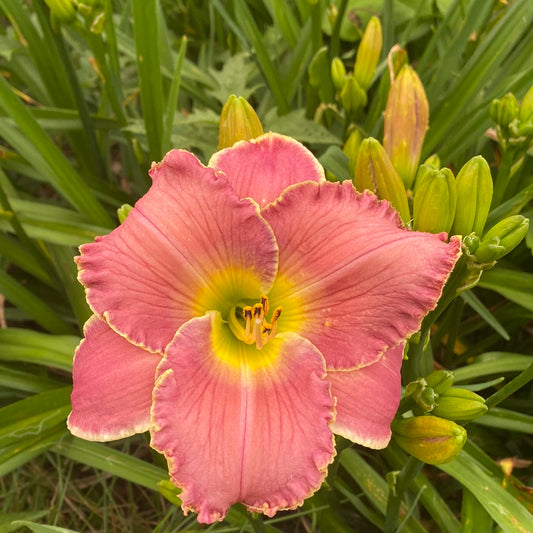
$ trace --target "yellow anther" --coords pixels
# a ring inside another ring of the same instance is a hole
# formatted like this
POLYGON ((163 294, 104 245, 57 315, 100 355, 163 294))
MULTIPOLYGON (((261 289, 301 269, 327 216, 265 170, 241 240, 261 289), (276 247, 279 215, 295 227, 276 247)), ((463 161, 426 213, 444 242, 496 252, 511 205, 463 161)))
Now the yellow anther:
POLYGON ((237 319, 230 321, 230 325, 237 337, 248 344, 256 344, 257 349, 261 349, 266 343, 276 335, 277 325, 277 321, 282 311, 281 307, 277 307, 272 314, 271 322, 269 323, 266 318, 269 308, 268 296, 261 295, 260 302, 250 306, 242 306, 242 315, 245 321, 245 327, 239 324, 237 319))

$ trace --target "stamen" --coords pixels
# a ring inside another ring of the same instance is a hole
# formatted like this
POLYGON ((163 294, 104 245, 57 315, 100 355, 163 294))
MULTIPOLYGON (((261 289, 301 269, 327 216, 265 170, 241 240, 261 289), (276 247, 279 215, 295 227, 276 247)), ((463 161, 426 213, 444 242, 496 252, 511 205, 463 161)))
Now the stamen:
POLYGON ((244 329, 236 317, 230 314, 230 318, 229 323, 236 336, 247 344, 256 344, 257 349, 261 349, 268 341, 275 337, 277 329, 277 321, 282 311, 282 307, 277 307, 272 314, 271 323, 267 322, 266 318, 269 308, 268 296, 261 295, 260 302, 250 306, 242 306, 242 315, 245 322, 244 329))
POLYGON ((253 308, 251 306, 247 306, 243 308, 243 316, 245 319, 245 336, 246 338, 250 338, 251 334, 251 326, 252 312, 253 308))

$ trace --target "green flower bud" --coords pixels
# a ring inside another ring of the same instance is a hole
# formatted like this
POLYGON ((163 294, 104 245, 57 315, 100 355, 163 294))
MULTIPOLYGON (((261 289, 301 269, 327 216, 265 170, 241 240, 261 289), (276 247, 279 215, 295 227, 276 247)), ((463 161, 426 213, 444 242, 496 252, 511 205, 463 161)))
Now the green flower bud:
POLYGON ((424 378, 428 387, 433 388, 436 393, 440 395, 446 392, 453 384, 454 380, 454 376, 453 372, 445 370, 436 370, 424 378))
POLYGON ((473 232, 481 236, 488 214, 492 198, 493 186, 490 170, 487 161, 481 156, 475 156, 464 165, 458 174, 456 179, 457 189, 457 200, 456 213, 452 228, 452 234, 459 235, 467 235, 473 232))
POLYGON ((354 67, 354 76, 360 86, 365 90, 369 87, 374 75, 380 57, 382 46, 382 28, 379 18, 373 16, 369 21, 366 27, 357 51, 356 59, 354 67))
POLYGON ((120 225, 121 224, 125 221, 130 212, 133 208, 131 205, 127 204, 123 204, 120 208, 117 209, 117 214, 120 225))
POLYGON ((467 249, 470 254, 474 254, 477 249, 478 248, 480 243, 480 237, 474 234, 476 233, 472 233, 462 238, 462 242, 463 244, 467 249))
POLYGON ((354 176, 356 162, 362 140, 363 140, 361 132, 357 128, 351 132, 346 141, 343 147, 343 151, 347 156, 349 160, 349 170, 352 177, 354 176))
POLYGON ((246 100, 242 97, 237 98, 235 95, 231 95, 224 106, 220 116, 218 150, 229 147, 239 141, 253 139, 263 134, 263 129, 260 121, 254 110, 246 100))
POLYGON ((358 84, 354 77, 352 76, 347 78, 345 83, 340 93, 340 97, 342 105, 348 115, 351 116, 355 115, 367 104, 367 94, 358 84))
POLYGON ((65 24, 70 24, 75 20, 76 16, 76 8, 72 0, 44 0, 50 9, 52 16, 55 21, 65 24))
POLYGON ((330 71, 329 53, 327 47, 324 46, 318 50, 310 62, 308 70, 309 82, 311 86, 315 87, 318 91, 321 102, 333 102, 335 94, 335 89, 331 80, 330 71))
POLYGON ((457 194, 455 178, 450 170, 445 168, 440 171, 429 169, 417 177, 413 205, 413 229, 432 233, 449 232, 454 219, 457 200, 457 194))
POLYGON ((528 122, 533 121, 533 84, 527 92, 520 104, 519 113, 518 117, 519 117, 520 122, 528 122))
POLYGON ((436 170, 439 170, 441 166, 441 162, 439 157, 437 154, 433 154, 427 158, 424 162, 423 164, 432 168, 436 170))
POLYGON ((346 82, 346 70, 344 64, 340 58, 336 57, 331 61, 331 78, 336 90, 340 91, 344 86, 346 82))
POLYGON ((452 421, 429 415, 401 419, 393 423, 391 428, 394 440, 405 451, 416 458, 426 463, 436 465, 451 462, 460 452, 467 440, 466 430, 452 421))
POLYGON ((405 225, 410 222, 410 215, 405 188, 403 183, 400 177, 394 168, 382 145, 375 138, 367 138, 362 141, 359 152, 355 168, 354 183, 356 189, 362 192, 366 189, 372 191, 381 199, 388 200, 398 212, 405 225))
POLYGON ((518 117, 519 105, 515 95, 511 93, 507 93, 505 96, 498 100, 493 100, 489 108, 489 114, 494 121, 502 128, 507 128, 512 121, 518 117))
POLYGON ((411 400, 407 405, 412 405, 416 404, 425 411, 431 411, 435 406, 438 397, 433 389, 433 388, 427 386, 427 382, 422 378, 421 378, 408 384, 405 389, 404 399, 411 400))
POLYGON ((478 262, 483 263, 491 262, 499 259, 510 252, 521 242, 528 232, 529 226, 529 219, 521 215, 515 215, 503 219, 490 229, 483 237, 475 253, 478 262))
POLYGON ((409 65, 404 65, 391 87, 384 114, 384 146, 386 151, 404 183, 407 189, 412 187, 418 166, 424 138, 428 128, 429 116, 429 106, 423 86, 417 74, 409 65))
POLYGON ((451 388, 438 398, 436 407, 432 411, 433 414, 450 420, 465 421, 480 417, 488 410, 484 398, 469 390, 457 388, 451 388))

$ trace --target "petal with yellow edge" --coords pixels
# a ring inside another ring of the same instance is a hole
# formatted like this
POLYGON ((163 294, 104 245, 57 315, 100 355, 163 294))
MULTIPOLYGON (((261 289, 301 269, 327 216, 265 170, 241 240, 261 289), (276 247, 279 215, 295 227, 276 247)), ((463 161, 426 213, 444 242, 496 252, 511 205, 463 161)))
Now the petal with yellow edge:
POLYGON ((105 318, 109 324, 135 344, 155 352, 163 350, 184 322, 211 309, 223 310, 229 305, 226 298, 228 292, 241 297, 242 272, 246 272, 246 290, 255 295, 269 290, 277 269, 277 246, 271 230, 258 213, 257 205, 249 200, 239 200, 225 179, 201 164, 195 156, 185 151, 173 150, 167 154, 162 162, 153 166, 150 173, 154 182, 147 194, 139 200, 122 225, 109 234, 81 247, 81 255, 77 259, 80 280, 86 288, 88 302, 95 313, 105 318))
POLYGON ((251 510, 272 516, 279 510, 295 508, 320 487, 335 453, 331 424, 334 417, 334 401, 325 377, 324 360, 316 348, 306 340, 294 334, 278 335, 260 350, 253 344, 247 344, 237 339, 217 312, 186 322, 176 335, 158 369, 158 377, 153 396, 152 419, 152 446, 167 457, 172 481, 182 489, 181 498, 184 511, 195 510, 198 514, 198 522, 209 523, 223 519, 230 505, 241 502, 251 510))
POLYGON ((241 198, 250 197, 262 207, 276 199, 288 186, 305 181, 313 181, 320 182, 325 181, 324 170, 312 153, 294 139, 276 133, 268 133, 249 141, 242 141, 225 150, 215 153, 209 162, 209 166, 224 173, 237 195, 241 198))
POLYGON ((153 354, 133 345, 112 330, 104 321, 93 315, 86 323, 84 329, 85 339, 81 342, 76 351, 73 364, 73 374, 72 411, 68 419, 69 430, 75 435, 86 440, 99 441, 115 440, 148 430, 150 423, 150 409, 156 369, 161 360, 161 355, 153 354))
POLYGON ((308 183, 289 187, 278 200, 261 211, 274 231, 280 252, 278 279, 269 294, 272 302, 282 307, 286 321, 293 331, 310 340, 325 357, 327 369, 355 369, 376 362, 387 349, 395 346, 418 329, 425 314, 435 307, 443 286, 460 254, 460 241, 455 237, 447 244, 445 234, 432 234, 410 231, 402 227, 397 215, 388 202, 380 201, 370 193, 358 194, 350 183, 308 183))
POLYGON ((398 346, 387 350, 376 363, 356 370, 338 371, 328 371, 327 378, 331 385, 331 391, 337 402, 336 407, 337 413, 335 422, 332 427, 335 433, 364 446, 376 449, 386 448, 391 436, 390 425, 396 413, 399 403, 401 394, 400 371, 403 354, 404 342, 398 346))

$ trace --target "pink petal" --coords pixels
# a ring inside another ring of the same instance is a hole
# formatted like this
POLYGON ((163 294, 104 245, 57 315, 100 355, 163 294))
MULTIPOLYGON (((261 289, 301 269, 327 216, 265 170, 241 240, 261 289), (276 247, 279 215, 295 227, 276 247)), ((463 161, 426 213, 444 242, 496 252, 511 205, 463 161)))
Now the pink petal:
POLYGON ((250 141, 242 141, 229 148, 214 154, 208 165, 224 173, 238 196, 242 198, 248 197, 252 198, 262 207, 276 199, 288 186, 305 181, 312 181, 321 182, 325 180, 324 171, 312 153, 294 139, 273 133, 268 133, 250 141))
POLYGON ((135 346, 116 333, 103 321, 94 315, 87 322, 84 328, 85 338, 78 347, 74 358, 73 373, 72 411, 68 419, 68 426, 72 434, 87 440, 105 441, 118 439, 148 430, 150 423, 150 411, 156 368, 162 358, 135 346))
POLYGON ((293 509, 319 488, 335 453, 332 433, 329 426, 333 417, 334 403, 325 377, 323 357, 306 339, 290 334, 276 337, 260 351, 235 339, 215 312, 203 317, 193 319, 184 325, 168 348, 164 359, 158 369, 159 376, 154 392, 152 446, 166 455, 173 482, 182 488, 181 498, 184 511, 196 510, 199 522, 208 523, 223 519, 230 505, 241 501, 251 510, 271 515, 282 509, 293 509))
POLYGON ((271 306, 283 306, 278 331, 288 328, 309 339, 324 355, 328 369, 353 369, 376 362, 385 350, 395 346, 418 329, 425 314, 435 306, 447 278, 460 254, 460 241, 455 237, 447 244, 445 234, 436 235, 410 231, 402 227, 396 213, 387 202, 380 202, 370 193, 357 194, 350 183, 301 184, 288 189, 279 200, 261 212, 274 231, 280 249, 279 278, 270 293, 271 306))
POLYGON ((259 215, 257 207, 252 201, 238 199, 225 179, 202 165, 191 153, 175 150, 168 153, 162 163, 153 166, 150 173, 154 182, 148 193, 140 199, 123 224, 108 235, 80 248, 82 254, 77 259, 80 270, 79 278, 87 289, 87 299, 94 312, 105 317, 109 324, 136 344, 152 351, 162 351, 183 323, 192 317, 202 315, 208 310, 228 307, 227 299, 238 302, 241 297, 256 297, 269 289, 277 269, 277 248, 272 232, 259 215))
POLYGON ((396 413, 399 404, 401 393, 401 381, 400 372, 404 343, 398 346, 387 350, 376 363, 356 370, 338 371, 328 371, 327 378, 330 382, 333 396, 337 399, 336 407, 337 413, 335 421, 332 428, 335 433, 364 446, 376 449, 381 449, 387 446, 391 436, 390 424, 396 413))

